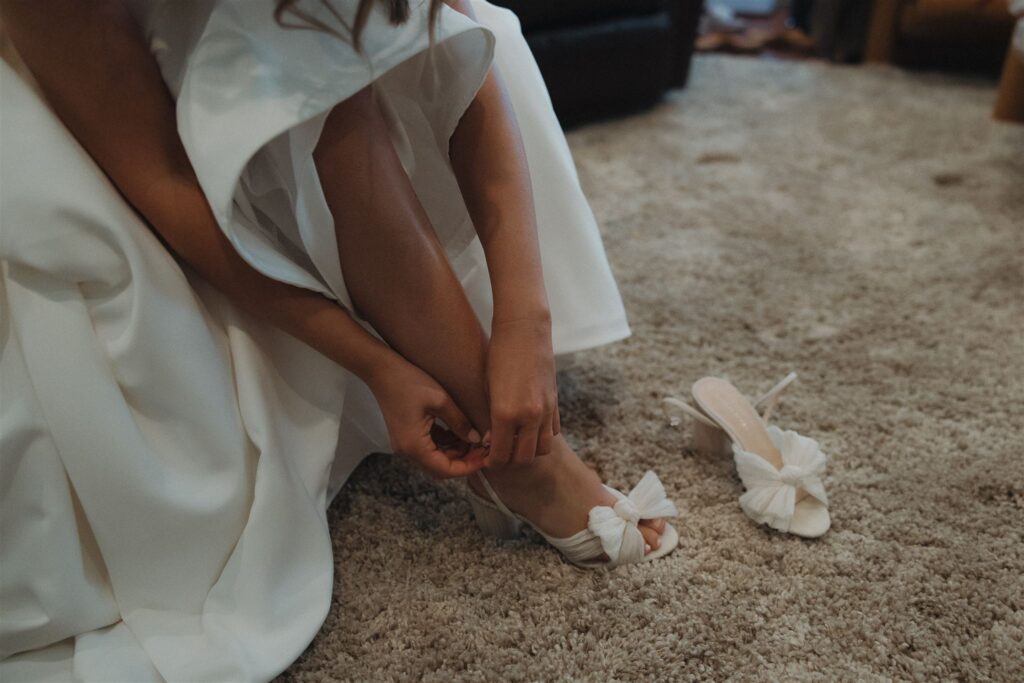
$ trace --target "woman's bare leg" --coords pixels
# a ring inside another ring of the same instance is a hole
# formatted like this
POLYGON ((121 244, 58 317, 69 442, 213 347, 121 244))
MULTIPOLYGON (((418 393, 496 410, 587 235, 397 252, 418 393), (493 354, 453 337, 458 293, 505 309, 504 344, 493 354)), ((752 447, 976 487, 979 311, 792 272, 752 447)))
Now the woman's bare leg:
POLYGON ((489 429, 489 415, 482 381, 487 338, 475 315, 392 146, 386 125, 369 87, 337 106, 328 116, 314 157, 328 204, 334 219, 340 260, 347 287, 357 313, 370 322, 392 348, 440 382, 482 435, 489 429))
MULTIPOLYGON (((392 146, 385 121, 369 87, 335 107, 327 119, 314 156, 328 205, 334 218, 340 259, 348 290, 358 314, 365 318, 397 352, 441 383, 482 435, 491 427, 485 378, 486 336, 392 146)), ((488 477, 510 508, 528 517, 549 533, 565 537, 585 527, 589 510, 593 505, 614 503, 596 475, 579 460, 561 435, 554 438, 552 453, 524 467, 489 470, 488 477)), ((651 526, 642 530, 650 545, 657 548, 658 534, 651 526)), ((652 527, 663 529, 661 521, 652 527)))

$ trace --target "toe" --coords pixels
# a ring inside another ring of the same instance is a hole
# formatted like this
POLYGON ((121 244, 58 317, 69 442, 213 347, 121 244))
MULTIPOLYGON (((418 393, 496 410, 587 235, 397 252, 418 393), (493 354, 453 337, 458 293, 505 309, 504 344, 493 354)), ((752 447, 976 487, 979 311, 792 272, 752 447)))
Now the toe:
POLYGON ((660 534, 648 525, 642 525, 638 527, 642 534, 646 545, 649 546, 649 550, 645 549, 647 552, 658 549, 660 545, 660 534))
POLYGON ((655 530, 659 535, 664 533, 667 524, 664 518, 656 518, 658 519, 641 520, 640 525, 642 526, 646 526, 655 530))

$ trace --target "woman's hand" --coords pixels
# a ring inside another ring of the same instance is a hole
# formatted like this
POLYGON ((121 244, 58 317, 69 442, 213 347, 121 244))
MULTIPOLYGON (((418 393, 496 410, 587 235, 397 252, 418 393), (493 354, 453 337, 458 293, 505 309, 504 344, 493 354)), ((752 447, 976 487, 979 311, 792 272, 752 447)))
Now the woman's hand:
POLYGON ((487 467, 501 467, 509 464, 524 465, 530 463, 534 457, 551 453, 553 437, 560 432, 556 381, 549 320, 544 319, 518 319, 507 321, 495 321, 492 326, 487 361, 487 378, 491 412, 490 451, 486 459, 487 467))
MULTIPOLYGON (((486 258, 494 305, 487 365, 487 381, 491 413, 490 452, 486 460, 489 467, 530 463, 535 456, 550 453, 554 437, 560 432, 548 302, 545 289, 531 177, 525 149, 512 103, 496 65, 492 66, 471 103, 467 107, 449 141, 449 155, 465 203, 486 258)), ((455 2, 456 9, 471 14, 468 2, 455 2)))
POLYGON ((429 375, 396 354, 391 354, 386 366, 373 374, 368 383, 383 413, 393 451, 414 461, 431 475, 439 479, 468 476, 483 466, 486 452, 480 445, 481 437, 446 391, 429 375), (436 423, 437 418, 447 424, 447 429, 436 423))

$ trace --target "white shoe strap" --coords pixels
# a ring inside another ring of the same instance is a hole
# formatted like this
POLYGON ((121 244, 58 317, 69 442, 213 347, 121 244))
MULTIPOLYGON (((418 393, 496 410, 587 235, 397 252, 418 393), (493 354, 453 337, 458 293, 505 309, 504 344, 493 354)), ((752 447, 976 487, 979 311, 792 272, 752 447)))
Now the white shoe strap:
POLYGON ((797 372, 791 372, 781 380, 753 404, 755 408, 766 402, 768 403, 762 414, 763 421, 767 424, 780 396, 781 392, 789 386, 797 377, 797 372))
POLYGON ((667 397, 663 399, 663 404, 677 408, 685 413, 694 419, 714 428, 719 428, 718 424, 705 415, 700 411, 681 400, 674 397, 667 397))
POLYGON ((501 512, 510 517, 517 519, 519 517, 509 510, 502 501, 487 479, 482 470, 477 470, 475 474, 478 476, 485 490, 493 503, 501 512))
MULTIPOLYGON (((781 380, 753 404, 756 409, 763 404, 767 404, 761 416, 766 425, 782 393, 797 377, 797 372, 791 372, 781 380)), ((663 401, 663 405, 677 408, 696 420, 714 428, 722 428, 718 424, 701 411, 676 397, 665 397, 663 401)))

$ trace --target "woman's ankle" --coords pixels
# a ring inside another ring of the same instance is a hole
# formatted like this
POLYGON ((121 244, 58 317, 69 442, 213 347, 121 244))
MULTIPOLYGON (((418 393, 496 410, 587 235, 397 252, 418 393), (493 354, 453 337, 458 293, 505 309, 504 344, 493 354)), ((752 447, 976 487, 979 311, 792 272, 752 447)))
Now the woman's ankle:
POLYGON ((502 468, 488 469, 483 470, 484 474, 492 483, 525 484, 542 482, 556 475, 565 458, 576 456, 560 434, 553 439, 551 453, 535 457, 531 463, 524 465, 517 465, 511 464, 502 468))

